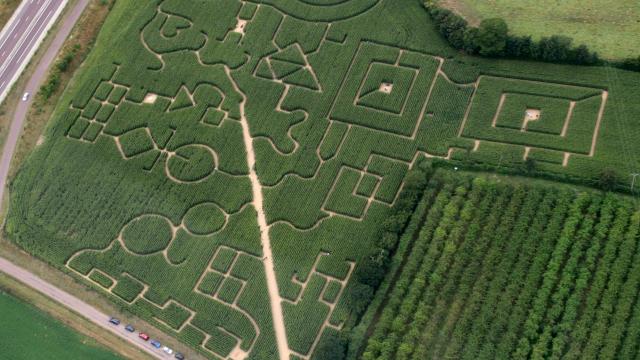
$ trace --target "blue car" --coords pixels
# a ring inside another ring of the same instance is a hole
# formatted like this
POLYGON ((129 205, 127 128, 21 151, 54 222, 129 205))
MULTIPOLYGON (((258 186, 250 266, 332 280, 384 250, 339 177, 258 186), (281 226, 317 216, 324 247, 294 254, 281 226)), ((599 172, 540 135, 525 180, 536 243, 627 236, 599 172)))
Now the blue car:
POLYGON ((127 325, 125 328, 126 331, 130 332, 134 332, 135 330, 135 328, 131 325, 127 325))
POLYGON ((159 349, 161 347, 161 343, 159 341, 155 340, 151 340, 150 342, 152 346, 159 349))
POLYGON ((114 317, 111 317, 109 320, 110 323, 114 325, 118 325, 120 324, 120 320, 114 317))

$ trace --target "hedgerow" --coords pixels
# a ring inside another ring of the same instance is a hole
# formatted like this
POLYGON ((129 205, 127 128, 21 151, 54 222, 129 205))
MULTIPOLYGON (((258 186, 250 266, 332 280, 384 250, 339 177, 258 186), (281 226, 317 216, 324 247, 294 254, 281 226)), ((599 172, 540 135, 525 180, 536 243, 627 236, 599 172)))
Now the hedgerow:
POLYGON ((508 33, 508 27, 504 19, 498 18, 484 19, 477 28, 469 26, 466 20, 452 11, 438 7, 438 0, 425 0, 424 5, 435 22, 440 32, 452 46, 471 54, 479 54, 484 56, 529 59, 560 63, 566 63, 586 65, 593 65, 603 63, 597 53, 590 51, 586 45, 572 46, 573 38, 561 35, 555 35, 548 37, 544 37, 537 42, 533 41, 530 36, 516 36, 508 33))

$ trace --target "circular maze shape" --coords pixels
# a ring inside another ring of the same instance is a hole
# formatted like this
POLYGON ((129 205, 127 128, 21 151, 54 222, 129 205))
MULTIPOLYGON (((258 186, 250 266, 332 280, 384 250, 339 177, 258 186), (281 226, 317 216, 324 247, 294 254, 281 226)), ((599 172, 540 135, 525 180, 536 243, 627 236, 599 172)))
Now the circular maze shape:
POLYGON ((357 16, 364 13, 374 7, 381 0, 263 0, 262 2, 272 5, 282 12, 290 16, 307 21, 313 21, 330 22, 347 19, 357 16))
POLYGON ((198 235, 208 235, 216 232, 223 228, 226 223, 226 217, 224 212, 214 203, 204 203, 195 206, 188 210, 183 219, 183 223, 189 232, 198 235))
POLYGON ((339 5, 348 1, 349 0, 299 0, 300 2, 316 6, 334 6, 339 5))
POLYGON ((173 233, 170 221, 161 215, 144 215, 128 223, 123 229, 121 234, 124 245, 129 251, 139 255, 146 255, 158 252, 164 250, 169 244, 173 238, 173 233))
POLYGON ((215 170, 217 162, 215 152, 206 145, 198 144, 191 144, 179 147, 174 152, 170 153, 166 163, 166 168, 168 176, 173 180, 179 182, 196 182, 204 180, 215 170))

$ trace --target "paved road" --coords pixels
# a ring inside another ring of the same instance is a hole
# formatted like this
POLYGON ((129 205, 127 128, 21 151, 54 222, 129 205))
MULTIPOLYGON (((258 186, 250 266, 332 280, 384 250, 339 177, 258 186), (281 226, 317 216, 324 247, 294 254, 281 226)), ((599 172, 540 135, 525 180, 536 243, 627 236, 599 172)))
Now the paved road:
MULTIPOLYGON (((78 19, 89 2, 89 0, 80 0, 63 21, 58 32, 29 80, 25 89, 19 93, 25 92, 36 93, 48 74, 48 70, 53 63, 57 55, 78 19)), ((11 161, 31 102, 31 97, 28 101, 20 101, 17 106, 10 127, 9 132, 6 136, 5 142, 0 161, 0 199, 3 199, 8 174, 11 161)), ((56 2, 62 7, 67 0, 24 0, 13 17, 0 35, 0 48, 11 47, 9 43, 14 43, 10 41, 3 43, 4 39, 20 38, 20 33, 16 36, 12 35, 13 31, 7 31, 14 29, 19 32, 23 28, 19 25, 27 22, 22 21, 16 25, 16 19, 20 18, 19 13, 23 13, 28 9, 32 9, 32 4, 44 4, 48 2, 56 2)))
POLYGON ((12 86, 28 63, 43 39, 64 8, 68 0, 24 0, 21 4, 0 34, 0 104, 4 99, 12 86))
MULTIPOLYGON (((68 0, 24 0, 0 35, 0 89, 9 89, 9 77, 18 77, 31 56, 28 52, 34 52, 41 41, 38 34, 44 36, 68 0)), ((114 333, 155 358, 162 359, 173 358, 160 350, 153 348, 150 344, 139 339, 136 334, 126 332, 123 325, 116 327, 108 323, 109 316, 92 306, 5 259, 0 257, 0 271, 7 274, 62 304, 96 324, 114 333)), ((79 0, 61 22, 58 32, 28 82, 24 90, 33 94, 37 92, 47 75, 48 71, 75 24, 88 4, 90 0, 79 0)), ((0 201, 3 197, 10 164, 27 115, 31 100, 18 102, 0 160, 0 201)))

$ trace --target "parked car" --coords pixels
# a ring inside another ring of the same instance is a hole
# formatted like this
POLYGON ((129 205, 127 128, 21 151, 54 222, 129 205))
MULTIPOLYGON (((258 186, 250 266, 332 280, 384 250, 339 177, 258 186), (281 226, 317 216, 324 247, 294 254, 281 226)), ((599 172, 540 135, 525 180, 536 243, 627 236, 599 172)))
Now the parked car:
POLYGON ((159 341, 155 340, 151 340, 150 342, 152 346, 158 349, 161 348, 161 343, 159 341))
POLYGON ((185 360, 185 356, 181 353, 180 352, 176 352, 175 354, 175 358, 178 360, 185 360))
POLYGON ((125 329, 127 331, 133 333, 135 330, 135 328, 131 325, 130 324, 126 326, 125 329))
POLYGON ((22 101, 27 101, 29 98, 30 94, 29 92, 25 92, 22 97, 22 101))
POLYGON ((166 346, 164 346, 163 349, 164 352, 170 355, 173 354, 173 350, 170 348, 166 346))
POLYGON ((120 320, 114 317, 111 317, 109 320, 110 323, 114 325, 118 325, 120 324, 120 320))
POLYGON ((139 333, 139 338, 140 338, 145 341, 148 341, 149 339, 149 335, 146 334, 142 332, 139 333))

